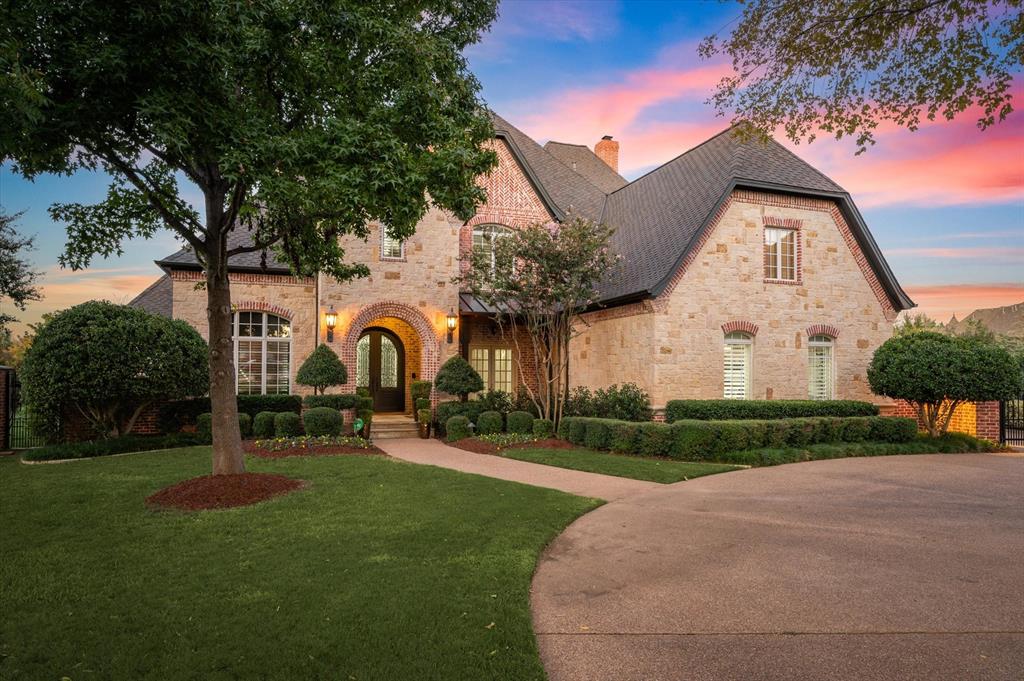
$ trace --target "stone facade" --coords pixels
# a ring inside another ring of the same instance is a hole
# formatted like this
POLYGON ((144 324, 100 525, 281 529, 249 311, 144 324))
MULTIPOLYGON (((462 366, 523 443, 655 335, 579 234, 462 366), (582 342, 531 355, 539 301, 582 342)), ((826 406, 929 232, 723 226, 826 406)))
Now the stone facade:
POLYGON ((660 297, 648 303, 596 311, 585 316, 590 325, 572 345, 572 384, 596 387, 633 380, 649 390, 655 408, 677 398, 720 398, 723 394, 723 334, 740 329, 753 335, 751 397, 755 399, 798 399, 807 398, 807 337, 824 331, 834 336, 835 398, 877 401, 866 383, 866 368, 875 349, 891 335, 895 314, 833 202, 737 190, 723 206, 711 227, 660 297), (783 283, 763 279, 763 231, 766 226, 786 226, 798 230, 796 281, 783 283))

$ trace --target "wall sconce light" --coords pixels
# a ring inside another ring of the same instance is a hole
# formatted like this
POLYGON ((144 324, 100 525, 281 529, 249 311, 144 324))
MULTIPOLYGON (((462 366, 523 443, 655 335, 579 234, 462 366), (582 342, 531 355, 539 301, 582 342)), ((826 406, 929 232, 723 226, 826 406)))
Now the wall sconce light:
POLYGON ((337 314, 334 309, 333 304, 325 315, 325 319, 327 331, 327 342, 333 342, 334 338, 334 332, 337 322, 337 314))
POLYGON ((457 317, 452 308, 450 311, 446 317, 447 339, 447 343, 450 344, 453 342, 453 335, 457 322, 457 317))

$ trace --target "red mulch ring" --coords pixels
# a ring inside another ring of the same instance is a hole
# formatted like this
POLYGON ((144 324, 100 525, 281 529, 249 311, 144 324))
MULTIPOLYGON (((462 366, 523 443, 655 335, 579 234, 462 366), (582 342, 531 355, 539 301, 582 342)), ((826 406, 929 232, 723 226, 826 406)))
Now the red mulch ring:
MULTIPOLYGON (((474 437, 446 443, 451 446, 471 452, 482 454, 492 454, 502 451, 492 443, 482 441, 474 437)), ((564 449, 577 449, 577 446, 567 441, 555 438, 549 438, 536 441, 516 444, 502 448, 502 450, 522 448, 564 449)))
POLYGON ((186 480, 158 491, 146 499, 147 504, 163 507, 185 510, 195 510, 218 509, 250 505, 297 490, 305 486, 305 482, 280 475, 263 473, 242 473, 244 474, 203 476, 186 480))
POLYGON ((352 455, 361 456, 384 455, 383 451, 374 446, 364 448, 336 445, 317 446, 312 448, 298 447, 280 450, 269 450, 257 447, 254 441, 245 441, 242 446, 247 454, 261 458, 274 459, 298 456, 352 455))

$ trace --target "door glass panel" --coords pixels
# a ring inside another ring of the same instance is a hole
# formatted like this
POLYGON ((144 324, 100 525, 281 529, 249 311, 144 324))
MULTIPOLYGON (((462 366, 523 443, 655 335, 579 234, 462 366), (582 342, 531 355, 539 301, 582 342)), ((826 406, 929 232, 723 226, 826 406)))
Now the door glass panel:
POLYGON ((367 335, 359 339, 357 343, 356 380, 356 387, 369 387, 370 343, 370 337, 367 335))
POLYGON ((505 348, 497 348, 493 350, 494 354, 494 382, 493 389, 512 393, 512 358, 511 349, 505 348))
POLYGON ((485 390, 489 390, 491 386, 489 367, 489 354, 487 348, 471 348, 469 361, 471 366, 482 378, 485 390))
POLYGON ((381 368, 380 385, 383 388, 396 388, 399 382, 398 375, 398 354, 394 344, 387 336, 381 335, 381 353, 380 364, 381 368))

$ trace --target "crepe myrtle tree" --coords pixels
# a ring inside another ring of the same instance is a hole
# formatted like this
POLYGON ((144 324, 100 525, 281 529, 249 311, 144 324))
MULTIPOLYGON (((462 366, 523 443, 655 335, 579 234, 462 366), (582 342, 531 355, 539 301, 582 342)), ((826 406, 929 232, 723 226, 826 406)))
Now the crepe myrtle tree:
POLYGON ((876 394, 907 401, 917 406, 919 418, 931 436, 938 436, 946 433, 957 408, 964 403, 1008 399, 1019 394, 1024 384, 1020 363, 1004 349, 977 336, 957 337, 930 331, 920 331, 890 338, 877 349, 867 372, 870 387, 876 394))
POLYGON ((235 397, 228 262, 233 255, 274 250, 299 276, 322 272, 342 281, 368 274, 364 263, 345 263, 339 236, 368 237, 368 221, 381 220, 394 238, 408 238, 430 203, 468 219, 485 195, 474 179, 497 163, 495 155, 481 146, 491 135, 491 121, 478 96, 479 85, 461 54, 495 18, 495 0, 407 0, 396 3, 369 3, 358 0, 192 0, 80 3, 24 0, 4 12, 4 38, 0 42, 0 89, 5 101, 5 123, 0 128, 0 152, 23 176, 101 169, 113 179, 105 199, 94 205, 58 203, 51 208, 52 217, 67 224, 68 241, 59 262, 75 270, 88 266, 94 256, 121 255, 126 240, 170 229, 192 250, 205 270, 214 475, 244 471, 235 397), (228 247, 231 230, 250 231, 250 244, 228 247), (188 197, 202 195, 197 208, 188 197))
POLYGON ((458 281, 486 304, 499 311, 496 318, 503 335, 512 339, 516 351, 513 355, 520 377, 534 371, 534 380, 523 382, 528 395, 540 415, 557 423, 562 415, 568 385, 569 345, 585 323, 579 313, 596 305, 598 283, 616 267, 620 257, 612 252, 609 245, 613 230, 602 224, 577 216, 571 216, 563 223, 535 224, 512 231, 494 241, 493 252, 472 252, 458 281), (522 363, 522 357, 533 357, 536 361, 529 364, 522 363))
POLYGON ((320 344, 307 358, 300 367, 296 375, 296 382, 302 385, 314 387, 314 394, 324 394, 327 387, 345 384, 348 379, 347 369, 333 350, 325 344, 320 344))
POLYGON ((203 394, 208 387, 207 344, 194 328, 182 320, 173 320, 135 308, 103 301, 90 301, 59 312, 39 328, 21 368, 22 397, 52 436, 58 418, 67 413, 81 414, 101 439, 131 433, 144 409, 161 400, 180 399, 203 394))

